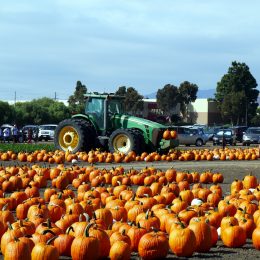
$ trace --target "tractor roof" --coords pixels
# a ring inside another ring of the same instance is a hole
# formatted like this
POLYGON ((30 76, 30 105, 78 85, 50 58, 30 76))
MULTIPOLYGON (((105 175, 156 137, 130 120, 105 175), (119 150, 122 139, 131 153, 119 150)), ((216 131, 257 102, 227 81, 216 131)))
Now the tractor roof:
POLYGON ((113 93, 102 93, 94 92, 92 93, 87 93, 83 96, 87 97, 100 98, 108 99, 107 98, 123 99, 125 99, 125 97, 124 96, 120 96, 113 93))

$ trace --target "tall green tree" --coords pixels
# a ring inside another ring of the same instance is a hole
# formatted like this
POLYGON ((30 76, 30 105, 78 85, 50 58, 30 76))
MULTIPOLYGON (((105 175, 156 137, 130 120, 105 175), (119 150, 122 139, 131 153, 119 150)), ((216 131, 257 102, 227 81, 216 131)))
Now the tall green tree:
POLYGON ((143 109, 143 96, 139 94, 137 90, 135 88, 131 87, 126 88, 125 86, 122 86, 118 88, 118 90, 114 93, 117 95, 125 96, 124 106, 127 113, 135 115, 140 114, 143 109))
POLYGON ((177 87, 173 85, 169 84, 166 84, 162 89, 158 89, 156 96, 158 107, 158 108, 162 110, 164 114, 170 117, 174 114, 175 114, 174 111, 179 101, 179 92, 177 87))
POLYGON ((126 96, 127 90, 126 86, 120 86, 116 92, 115 94, 121 96, 126 96))
POLYGON ((181 83, 178 90, 179 90, 179 95, 180 109, 183 116, 183 118, 187 118, 187 107, 190 103, 195 101, 197 98, 198 86, 195 84, 191 83, 187 81, 183 81, 185 82, 181 83))
POLYGON ((4 124, 5 123, 14 123, 14 111, 12 106, 7 103, 9 102, 0 101, 0 109, 1 113, 0 120, 0 125, 4 124))
POLYGON ((82 81, 77 81, 75 89, 74 94, 70 96, 68 100, 69 106, 70 111, 73 113, 84 113, 85 107, 84 93, 85 95, 87 92, 87 87, 80 82, 82 81))
POLYGON ((256 113, 256 114, 251 120, 251 125, 255 126, 259 126, 260 124, 260 107, 258 107, 256 113))
POLYGON ((251 119, 256 115, 256 110, 258 106, 257 100, 259 92, 256 88, 257 87, 257 83, 255 79, 251 73, 248 66, 244 63, 241 63, 234 61, 229 68, 228 71, 217 84, 215 98, 218 104, 222 117, 226 123, 237 124, 249 124, 251 119))

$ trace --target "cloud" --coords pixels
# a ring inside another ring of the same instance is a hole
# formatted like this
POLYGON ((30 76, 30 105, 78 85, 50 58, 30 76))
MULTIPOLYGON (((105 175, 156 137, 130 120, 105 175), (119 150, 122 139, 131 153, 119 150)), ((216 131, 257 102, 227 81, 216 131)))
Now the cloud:
POLYGON ((259 76, 259 39, 258 30, 260 23, 258 12, 260 5, 259 1, 254 0, 249 3, 241 0, 219 1, 193 0, 179 1, 166 0, 162 1, 150 0, 139 1, 135 0, 127 1, 120 0, 108 1, 104 0, 86 1, 49 0, 43 1, 22 1, 15 0, 1 3, 0 16, 0 33, 1 37, 0 46, 0 87, 3 92, 3 96, 13 96, 14 90, 25 93, 28 98, 45 95, 54 95, 54 91, 65 97, 73 93, 76 81, 80 80, 92 90, 104 90, 115 91, 119 85, 133 86, 144 94, 156 91, 167 83, 176 85, 185 80, 195 83, 201 88, 214 88, 217 82, 227 70, 233 60, 245 62, 255 74, 256 80, 259 76))

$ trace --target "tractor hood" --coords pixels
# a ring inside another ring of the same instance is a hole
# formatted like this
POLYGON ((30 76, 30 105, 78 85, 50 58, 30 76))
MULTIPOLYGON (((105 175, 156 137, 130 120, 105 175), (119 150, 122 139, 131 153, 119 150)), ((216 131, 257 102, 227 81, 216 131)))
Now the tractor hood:
POLYGON ((151 121, 143 118, 133 116, 124 114, 116 114, 111 118, 113 125, 114 123, 115 128, 141 128, 144 126, 150 128, 157 128, 157 129, 161 128, 165 129, 167 127, 163 125, 156 122, 151 121))

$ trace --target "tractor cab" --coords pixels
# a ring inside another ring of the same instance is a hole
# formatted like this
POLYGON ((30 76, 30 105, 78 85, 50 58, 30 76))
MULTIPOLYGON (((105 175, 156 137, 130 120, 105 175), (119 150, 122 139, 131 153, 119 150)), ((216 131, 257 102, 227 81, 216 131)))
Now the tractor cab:
POLYGON ((90 117, 91 121, 95 123, 97 129, 102 131, 103 130, 105 131, 111 127, 110 122, 111 124, 110 119, 113 115, 118 114, 122 114, 124 113, 123 104, 124 97, 115 95, 113 94, 98 94, 88 93, 86 96, 86 100, 85 113, 90 117))

